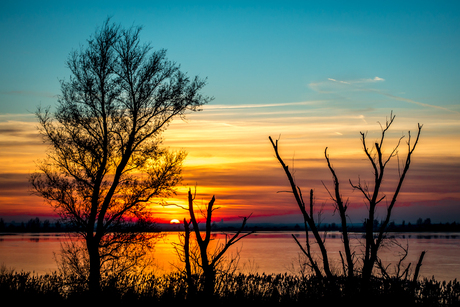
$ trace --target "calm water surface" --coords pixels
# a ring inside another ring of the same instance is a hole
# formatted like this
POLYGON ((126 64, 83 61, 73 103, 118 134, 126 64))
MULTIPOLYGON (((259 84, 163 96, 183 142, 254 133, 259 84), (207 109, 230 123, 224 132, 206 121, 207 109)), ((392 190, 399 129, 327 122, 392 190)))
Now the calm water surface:
MULTIPOLYGON (((260 232, 245 238, 228 250, 228 257, 239 255, 239 269, 244 272, 275 273, 295 273, 299 268, 299 248, 291 236, 291 232, 260 232)), ((460 278, 460 233, 397 233, 393 235, 402 246, 409 245, 409 254, 404 263, 412 262, 412 268, 414 269, 421 252, 426 251, 420 275, 429 278, 433 276, 438 280, 452 280, 460 278)), ((62 240, 68 239, 65 234, 42 233, 44 234, 0 234, 0 264, 18 271, 28 271, 43 274, 57 270, 55 255, 59 253, 62 240)), ((175 266, 182 266, 178 261, 173 244, 179 242, 178 233, 170 231, 157 240, 154 252, 156 270, 160 273, 169 272, 175 270, 175 266)), ((338 251, 342 249, 342 242, 340 233, 329 233, 326 239, 326 246, 329 252, 329 256, 333 262, 333 267, 340 269, 341 265, 338 251)), ((380 255, 384 263, 397 263, 401 249, 393 247, 384 249, 380 255)), ((356 234, 354 242, 355 253, 359 254, 361 249, 361 234, 356 234)), ((224 241, 223 233, 214 236, 214 245, 224 241)), ((303 232, 293 232, 302 243, 306 240, 303 232)), ((390 268, 388 272, 394 272, 390 268)))

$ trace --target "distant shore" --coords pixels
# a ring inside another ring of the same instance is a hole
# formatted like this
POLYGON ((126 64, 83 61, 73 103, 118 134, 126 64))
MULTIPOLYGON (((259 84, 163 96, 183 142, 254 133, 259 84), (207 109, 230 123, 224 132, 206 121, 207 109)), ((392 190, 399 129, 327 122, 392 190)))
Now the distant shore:
MULTIPOLYGON (((0 233, 20 233, 73 232, 77 231, 70 226, 59 222, 51 222, 48 220, 42 221, 38 218, 31 219, 27 222, 15 223, 5 223, 0 217, 0 233)), ((415 223, 404 223, 400 224, 390 223, 387 228, 386 232, 460 232, 460 225, 455 222, 451 223, 431 223, 430 219, 420 219, 415 223)), ((304 225, 291 223, 292 224, 254 223, 249 223, 245 228, 246 231, 269 231, 273 232, 282 231, 305 231, 304 225)), ((213 224, 214 231, 230 232, 239 230, 240 224, 234 223, 226 223, 221 222, 213 224)), ((167 224, 155 223, 154 229, 159 232, 164 231, 183 231, 183 224, 167 224)), ((334 223, 324 223, 319 226, 319 230, 329 232, 341 232, 341 225, 334 223)), ((365 232, 365 227, 363 223, 350 224, 348 228, 348 232, 365 232)), ((373 223, 376 230, 380 224, 377 221, 373 223)))

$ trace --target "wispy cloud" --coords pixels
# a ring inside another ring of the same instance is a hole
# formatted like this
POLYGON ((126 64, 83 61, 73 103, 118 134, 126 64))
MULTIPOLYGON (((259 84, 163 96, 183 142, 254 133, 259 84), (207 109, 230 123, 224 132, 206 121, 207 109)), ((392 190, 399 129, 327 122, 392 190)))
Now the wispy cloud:
POLYGON ((319 93, 335 93, 338 91, 335 89, 331 89, 331 84, 342 84, 349 87, 350 89, 357 90, 362 87, 361 85, 385 81, 385 79, 377 76, 373 78, 358 79, 354 80, 340 80, 333 78, 328 78, 326 81, 312 82, 308 85, 311 89, 319 93))
POLYGON ((53 93, 47 92, 29 91, 24 90, 20 90, 18 91, 4 91, 0 92, 0 94, 7 95, 12 95, 31 96, 36 96, 50 98, 55 98, 57 95, 53 93))
POLYGON ((460 112, 453 110, 440 106, 424 103, 420 102, 410 99, 390 94, 378 90, 372 89, 366 89, 366 91, 380 94, 395 100, 402 101, 410 103, 419 105, 425 107, 433 108, 437 109, 454 113, 460 114, 460 112))
POLYGON ((337 82, 347 84, 351 84, 349 82, 337 80, 332 78, 328 78, 329 81, 337 82))
POLYGON ((348 91, 365 92, 369 92, 374 93, 385 96, 394 100, 401 101, 409 103, 418 105, 424 107, 432 108, 449 112, 454 113, 460 114, 460 112, 436 105, 421 102, 391 94, 384 91, 372 88, 367 87, 364 85, 385 81, 385 79, 377 76, 373 78, 350 80, 340 80, 333 78, 328 78, 327 81, 315 82, 309 84, 310 88, 314 90, 319 93, 332 93, 337 94, 341 92, 341 89, 337 89, 337 87, 332 87, 331 84, 343 84, 342 91, 345 87, 348 91))
POLYGON ((233 105, 207 105, 202 108, 208 110, 217 109, 237 109, 258 108, 283 107, 288 106, 310 105, 314 105, 323 102, 323 100, 316 100, 314 101, 292 102, 282 103, 260 104, 255 104, 233 105))
POLYGON ((352 84, 367 83, 371 83, 384 81, 386 80, 382 78, 377 76, 373 78, 364 79, 352 80, 347 81, 339 80, 337 80, 332 78, 328 78, 329 81, 331 81, 346 84, 352 84))

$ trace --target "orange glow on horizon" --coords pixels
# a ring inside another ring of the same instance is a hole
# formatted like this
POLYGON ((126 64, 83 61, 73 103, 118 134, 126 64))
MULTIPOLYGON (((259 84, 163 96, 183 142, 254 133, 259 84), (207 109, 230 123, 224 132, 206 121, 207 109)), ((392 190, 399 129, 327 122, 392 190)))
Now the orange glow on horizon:
MULTIPOLYGON (((171 223, 172 217, 180 221, 188 217, 188 203, 187 194, 189 189, 196 193, 197 217, 201 219, 199 208, 205 206, 215 194, 217 210, 213 213, 213 220, 237 220, 242 216, 252 215, 251 219, 297 214, 298 209, 290 194, 282 192, 290 189, 287 180, 276 158, 268 138, 279 139, 280 153, 294 174, 304 194, 313 188, 318 210, 324 205, 325 212, 333 212, 330 198, 321 182, 331 188, 332 181, 324 156, 324 149, 328 146, 328 154, 340 180, 344 197, 348 198, 352 207, 362 209, 364 205, 362 195, 351 189, 348 180, 372 180, 372 169, 363 152, 359 131, 367 132, 368 143, 370 147, 380 135, 380 127, 377 121, 385 122, 385 114, 380 111, 372 115, 360 116, 308 114, 303 117, 301 113, 290 116, 273 114, 260 120, 257 114, 244 113, 250 109, 241 110, 233 109, 228 113, 221 109, 204 108, 203 112, 190 114, 188 121, 174 120, 164 133, 165 145, 172 150, 185 150, 188 154, 184 162, 182 174, 183 178, 175 196, 164 200, 170 205, 162 206, 159 200, 152 201, 150 207, 159 223, 171 223)), ((384 154, 389 154, 401 135, 405 135, 399 149, 401 159, 407 150, 408 130, 415 134, 417 122, 424 124, 419 144, 413 156, 412 165, 397 201, 406 205, 428 201, 433 206, 444 201, 460 199, 460 192, 451 183, 458 175, 460 152, 451 149, 458 147, 458 120, 444 116, 422 116, 417 121, 417 114, 410 116, 401 112, 386 139, 384 154), (448 131, 444 135, 438 131, 448 131)), ((12 133, 0 135, 0 142, 5 145, 0 153, 0 183, 3 187, 0 196, 0 216, 24 215, 37 216, 54 214, 53 209, 40 198, 31 194, 27 176, 36 170, 35 161, 45 158, 47 147, 42 143, 34 122, 0 121, 0 128, 12 133)), ((396 158, 386 171, 385 190, 390 191, 397 178, 396 158)))

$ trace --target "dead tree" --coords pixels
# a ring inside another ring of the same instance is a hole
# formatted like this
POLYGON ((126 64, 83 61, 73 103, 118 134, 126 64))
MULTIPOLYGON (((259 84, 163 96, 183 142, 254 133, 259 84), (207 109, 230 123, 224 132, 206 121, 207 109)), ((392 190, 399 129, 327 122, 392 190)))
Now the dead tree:
POLYGON ((327 153, 327 146, 324 153, 328 166, 333 178, 334 188, 334 195, 330 192, 324 183, 323 184, 329 194, 335 205, 335 209, 339 212, 339 214, 341 221, 341 225, 342 235, 345 253, 346 259, 346 266, 341 254, 344 271, 344 275, 345 274, 350 278, 354 276, 354 256, 351 250, 347 224, 347 216, 346 212, 348 207, 348 201, 343 202, 340 192, 339 181, 335 172, 331 164, 329 157, 327 153))
POLYGON ((212 224, 211 222, 213 210, 219 209, 214 207, 215 197, 213 196, 210 202, 207 204, 204 216, 205 222, 203 237, 199 227, 199 223, 195 214, 194 197, 189 189, 188 196, 188 208, 182 208, 188 210, 190 217, 190 221, 184 220, 184 241, 182 250, 180 251, 176 248, 185 264, 186 277, 190 293, 197 290, 192 270, 193 261, 201 269, 204 280, 204 287, 203 291, 206 296, 212 296, 215 290, 216 276, 224 255, 230 247, 245 237, 253 233, 253 231, 244 233, 244 229, 249 217, 244 217, 242 224, 236 233, 231 236, 226 238, 224 243, 217 246, 214 251, 209 249, 209 245, 212 239, 212 224), (191 233, 194 233, 198 247, 195 252, 191 247, 191 233))
POLYGON ((360 179, 356 185, 350 179, 349 181, 354 190, 358 190, 362 193, 368 205, 368 216, 366 220, 365 239, 365 251, 363 260, 362 277, 367 280, 371 277, 373 269, 378 258, 378 251, 384 239, 387 227, 390 221, 392 211, 394 207, 411 162, 411 158, 418 142, 422 127, 422 125, 418 124, 418 130, 415 142, 411 145, 411 135, 409 130, 407 143, 408 149, 402 172, 398 163, 399 176, 399 180, 387 209, 386 217, 377 230, 376 238, 374 238, 374 231, 373 220, 374 222, 377 207, 387 196, 381 194, 381 188, 386 167, 391 159, 397 155, 399 146, 401 141, 404 136, 400 138, 397 144, 387 158, 384 158, 382 149, 386 133, 394 121, 395 117, 391 112, 389 120, 386 121, 385 127, 382 127, 380 141, 375 143, 373 148, 376 152, 372 155, 372 149, 367 148, 366 139, 366 134, 360 131, 363 149, 372 166, 374 173, 374 179, 372 192, 367 184, 362 185, 360 179))
POLYGON ((191 296, 193 296, 196 292, 196 287, 194 279, 192 273, 191 261, 190 256, 190 222, 187 222, 186 218, 185 217, 183 221, 184 225, 184 233, 183 256, 183 260, 185 264, 186 280, 188 288, 189 294, 191 296))
MULTIPOLYGON (((399 180, 391 199, 387 207, 385 219, 374 234, 374 223, 377 206, 387 197, 381 193, 381 186, 383 181, 385 169, 391 159, 397 155, 402 136, 388 157, 384 158, 382 149, 386 133, 396 117, 391 113, 390 118, 382 129, 380 141, 376 142, 373 149, 369 149, 366 144, 366 135, 361 131, 361 139, 364 151, 374 170, 374 182, 372 192, 367 184, 362 185, 360 179, 356 185, 350 179, 349 181, 353 189, 361 191, 368 204, 368 216, 366 220, 365 238, 365 248, 360 275, 367 281, 371 278, 374 266, 379 263, 378 252, 384 240, 387 227, 390 221, 392 211, 411 163, 411 158, 418 142, 421 131, 422 125, 418 124, 418 132, 414 143, 412 145, 410 130, 407 144, 408 150, 402 171, 398 163, 399 180)), ((269 137, 275 151, 276 156, 283 168, 289 181, 295 199, 303 215, 307 236, 306 251, 296 239, 296 241, 306 255, 314 272, 319 276, 321 275, 319 268, 312 256, 308 236, 308 225, 313 234, 322 254, 323 262, 323 269, 327 277, 332 277, 329 267, 328 254, 313 218, 313 190, 310 194, 310 213, 307 212, 300 188, 295 183, 292 175, 280 156, 278 149, 278 141, 275 142, 269 137)), ((351 248, 347 225, 347 215, 348 201, 343 201, 340 191, 339 181, 330 161, 326 148, 324 152, 328 167, 332 175, 334 187, 334 192, 330 192, 324 183, 323 184, 332 199, 341 219, 342 232, 346 263, 341 253, 344 272, 349 278, 356 275, 355 262, 355 256, 351 248)), ((385 271, 380 262, 381 271, 385 271)), ((423 255, 421 255, 419 263, 423 259, 423 255)))
POLYGON ((278 144, 278 139, 274 142, 270 136, 269 139, 274 149, 276 157, 283 168, 288 179, 292 192, 303 217, 304 221, 306 236, 306 245, 307 249, 305 250, 295 237, 293 236, 299 246, 308 259, 311 267, 317 276, 321 278, 322 273, 316 261, 313 257, 311 250, 311 246, 310 244, 308 227, 311 231, 320 249, 323 262, 323 269, 326 277, 330 278, 333 276, 330 269, 327 251, 323 239, 322 239, 313 216, 313 210, 314 206, 313 197, 313 190, 310 190, 309 207, 309 213, 302 195, 301 189, 297 186, 291 173, 288 167, 284 162, 279 153, 278 144))

